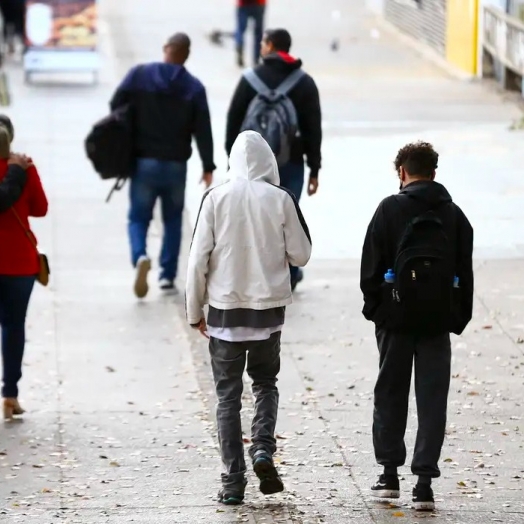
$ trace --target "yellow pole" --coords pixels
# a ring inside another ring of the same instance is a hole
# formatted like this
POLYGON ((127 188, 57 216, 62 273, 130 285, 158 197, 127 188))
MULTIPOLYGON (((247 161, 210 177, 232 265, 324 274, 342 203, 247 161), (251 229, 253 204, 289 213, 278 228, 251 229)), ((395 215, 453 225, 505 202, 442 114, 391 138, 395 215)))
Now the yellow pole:
POLYGON ((472 75, 477 73, 478 50, 479 10, 479 0, 447 0, 447 20, 446 43, 446 56, 448 61, 463 71, 472 75))

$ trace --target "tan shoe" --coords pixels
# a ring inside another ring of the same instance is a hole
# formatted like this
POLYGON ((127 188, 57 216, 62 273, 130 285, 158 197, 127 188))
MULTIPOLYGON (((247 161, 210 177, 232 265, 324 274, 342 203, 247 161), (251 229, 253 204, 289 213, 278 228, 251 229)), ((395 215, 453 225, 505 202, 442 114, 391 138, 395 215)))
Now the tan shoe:
POLYGON ((21 415, 25 413, 25 411, 20 405, 17 398, 4 398, 3 403, 3 411, 5 420, 13 420, 14 415, 21 415))
POLYGON ((136 274, 134 288, 135 295, 139 298, 144 298, 147 294, 149 290, 148 282, 147 280, 149 271, 151 270, 151 260, 147 256, 143 256, 138 259, 136 270, 136 274))

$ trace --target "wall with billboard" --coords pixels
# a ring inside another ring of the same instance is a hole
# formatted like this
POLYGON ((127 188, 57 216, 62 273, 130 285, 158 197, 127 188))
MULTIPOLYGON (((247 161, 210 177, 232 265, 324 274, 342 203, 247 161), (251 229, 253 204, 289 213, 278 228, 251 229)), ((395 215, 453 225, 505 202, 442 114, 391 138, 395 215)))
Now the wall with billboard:
POLYGON ((27 49, 24 59, 25 71, 61 71, 65 72, 74 71, 98 71, 97 32, 97 0, 28 0, 26 15, 26 37, 27 49))

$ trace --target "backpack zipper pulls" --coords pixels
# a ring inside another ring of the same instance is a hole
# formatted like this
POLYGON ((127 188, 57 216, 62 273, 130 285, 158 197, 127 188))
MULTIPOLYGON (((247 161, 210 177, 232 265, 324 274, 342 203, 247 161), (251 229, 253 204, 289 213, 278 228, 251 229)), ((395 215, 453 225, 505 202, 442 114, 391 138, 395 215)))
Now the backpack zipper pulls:
POLYGON ((411 271, 412 280, 415 281, 416 281, 417 277, 416 279, 416 271, 414 270, 411 271))
POLYGON ((391 291, 392 299, 395 302, 400 302, 400 298, 397 290, 396 289, 392 289, 391 291))

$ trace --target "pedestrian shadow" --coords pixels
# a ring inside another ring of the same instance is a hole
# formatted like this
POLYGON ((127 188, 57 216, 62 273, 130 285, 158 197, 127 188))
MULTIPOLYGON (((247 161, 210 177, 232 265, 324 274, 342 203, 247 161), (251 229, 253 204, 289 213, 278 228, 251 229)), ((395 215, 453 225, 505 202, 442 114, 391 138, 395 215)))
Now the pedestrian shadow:
POLYGON ((242 508, 247 511, 250 516, 254 517, 255 522, 265 522, 269 517, 276 522, 296 522, 300 512, 299 511, 294 503, 286 501, 276 501, 253 502, 245 503, 242 508))
POLYGON ((159 296, 159 302, 166 304, 174 304, 178 306, 183 306, 185 312, 185 293, 181 289, 176 292, 161 292, 159 296))
POLYGON ((15 419, 8 420, 4 420, 4 422, 3 427, 9 430, 9 429, 13 429, 23 424, 25 419, 21 418, 13 418, 15 419))
POLYGON ((373 510, 388 511, 390 516, 399 518, 406 517, 412 517, 416 519, 429 518, 433 518, 439 516, 438 510, 430 511, 418 511, 412 508, 412 506, 408 503, 400 504, 402 503, 397 503, 387 500, 379 500, 373 499, 369 501, 369 508, 373 510))

